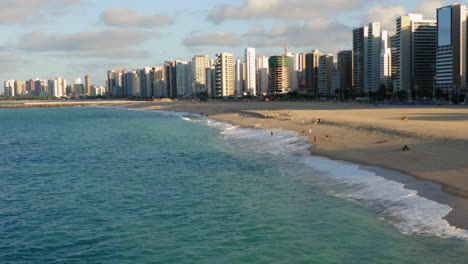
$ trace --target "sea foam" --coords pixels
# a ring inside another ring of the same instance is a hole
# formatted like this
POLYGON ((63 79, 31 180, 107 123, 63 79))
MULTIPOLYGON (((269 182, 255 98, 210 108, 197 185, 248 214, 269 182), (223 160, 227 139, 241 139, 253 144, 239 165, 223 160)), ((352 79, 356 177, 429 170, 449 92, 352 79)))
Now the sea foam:
MULTIPOLYGON (((296 132, 286 131, 278 129, 270 130, 243 128, 224 122, 217 121, 200 116, 195 120, 188 118, 188 114, 179 113, 172 116, 179 116, 185 120, 201 122, 211 127, 218 129, 223 136, 229 140, 256 142, 255 149, 258 153, 269 153, 275 155, 280 155, 291 161, 321 172, 327 177, 334 179, 339 183, 344 183, 349 186, 344 193, 335 194, 335 196, 359 201, 384 208, 380 218, 398 228, 402 233, 410 235, 419 235, 461 239, 468 240, 468 231, 452 226, 443 218, 451 212, 451 207, 420 196, 416 190, 405 188, 404 184, 382 177, 373 172, 362 169, 359 165, 351 163, 332 160, 327 158, 310 155, 309 148, 314 146, 307 143, 308 138, 299 136, 296 132), (275 136, 269 136, 272 131, 275 136)), ((171 115, 167 111, 164 115, 171 115)))

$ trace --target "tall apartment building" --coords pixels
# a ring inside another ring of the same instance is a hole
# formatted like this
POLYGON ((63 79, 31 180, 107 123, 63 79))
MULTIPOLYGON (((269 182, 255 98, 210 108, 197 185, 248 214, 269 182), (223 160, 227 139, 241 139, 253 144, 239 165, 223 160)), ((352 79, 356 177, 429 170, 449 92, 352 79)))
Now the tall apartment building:
POLYGON ((212 66, 216 64, 217 63, 213 63, 213 65, 209 68, 206 69, 206 85, 209 98, 214 96, 215 78, 215 66, 212 66))
POLYGON ((359 28, 353 29, 353 74, 354 78, 353 80, 354 92, 356 95, 360 95, 364 93, 364 62, 366 57, 365 50, 366 41, 368 33, 367 27, 361 27, 359 28))
POLYGON ((388 81, 387 78, 387 68, 391 66, 391 51, 383 45, 387 45, 388 33, 382 30, 379 22, 371 22, 368 26, 357 28, 353 30, 354 77, 354 89, 356 94, 360 94, 366 96, 371 92, 377 92, 381 85, 388 81), (382 84, 382 77, 384 77, 382 84))
POLYGON ((381 47, 380 56, 380 81, 379 90, 381 86, 383 86, 387 89, 393 90, 392 89, 392 57, 391 50, 389 47, 388 43, 389 39, 387 31, 382 31, 381 34, 381 44, 380 49, 381 47))
POLYGON ((153 95, 152 79, 151 74, 152 68, 150 67, 145 67, 137 71, 140 79, 140 93, 141 97, 152 97, 153 95))
POLYGON ((243 95, 244 91, 249 92, 245 90, 246 84, 246 63, 245 63, 240 60, 236 60, 235 63, 235 76, 234 74, 235 80, 235 94, 238 95, 243 95))
POLYGON ((235 85, 234 61, 233 54, 224 52, 222 53, 216 54, 217 58, 215 66, 215 76, 213 93, 214 97, 233 96, 235 95, 235 85))
POLYGON ((176 69, 177 61, 166 61, 164 65, 166 77, 165 76, 166 84, 166 90, 167 97, 172 98, 177 98, 177 84, 176 73, 177 75, 176 69))
POLYGON ((318 92, 318 71, 320 63, 320 58, 323 54, 317 50, 315 50, 310 53, 306 53, 305 64, 305 81, 307 93, 308 94, 312 95, 317 96, 318 92))
POLYGON ((339 88, 343 91, 347 89, 349 90, 352 89, 353 85, 353 51, 351 50, 343 50, 345 51, 340 51, 337 55, 337 70, 339 71, 340 75, 340 83, 339 88))
POLYGON ((91 95, 91 78, 89 74, 88 73, 85 77, 85 87, 87 95, 91 95))
POLYGON ((437 21, 433 20, 424 20, 422 14, 411 14, 399 17, 396 22, 396 60, 397 66, 396 79, 396 89, 399 91, 406 91, 410 97, 418 97, 430 95, 432 90, 436 59, 437 21))
POLYGON ((193 78, 191 61, 178 61, 176 65, 176 74, 177 92, 177 96, 179 99, 183 99, 192 97, 193 88, 192 83, 193 85, 193 78))
POLYGON ((257 94, 256 69, 257 71, 256 62, 256 52, 255 48, 248 47, 245 51, 245 91, 251 95, 256 96, 257 94))
POLYGON ((166 75, 165 74, 165 67, 162 67, 152 66, 151 73, 151 78, 153 91, 152 92, 153 97, 158 98, 167 97, 167 85, 165 79, 166 75))
POLYGON ((270 59, 266 56, 258 56, 257 59, 256 68, 257 66, 257 94, 260 95, 265 95, 268 93, 269 79, 269 70, 268 59, 270 59))
POLYGON ((204 95, 208 95, 208 91, 206 81, 206 69, 211 67, 211 63, 210 59, 208 55, 195 55, 192 60, 193 85, 193 90, 194 88, 193 94, 195 97, 199 97, 204 95))
POLYGON ((458 4, 448 6, 437 9, 437 29, 438 35, 437 44, 436 67, 436 87, 447 93, 454 95, 464 94, 466 97, 468 62, 467 17, 468 15, 467 6, 458 4))
POLYGON ((281 94, 289 92, 290 89, 289 84, 289 68, 290 58, 287 56, 273 56, 269 58, 269 83, 268 94, 281 94))
POLYGON ((123 97, 139 97, 141 96, 140 83, 140 77, 137 71, 129 71, 123 74, 124 81, 124 88, 123 86, 124 93, 123 97))
POLYGON ((335 91, 331 91, 332 78, 333 66, 333 55, 329 54, 325 55, 323 55, 320 57, 318 73, 318 95, 321 96, 330 96, 335 91))

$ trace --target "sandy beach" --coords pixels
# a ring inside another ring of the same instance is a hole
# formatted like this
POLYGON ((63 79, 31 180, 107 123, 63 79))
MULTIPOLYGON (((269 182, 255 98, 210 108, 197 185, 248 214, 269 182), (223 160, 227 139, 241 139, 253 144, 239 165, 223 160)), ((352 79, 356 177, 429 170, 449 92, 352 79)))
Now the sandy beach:
MULTIPOLYGON (((150 110, 165 110, 202 114, 216 120, 229 122, 236 125, 268 130, 277 128, 296 132, 303 136, 309 137, 309 142, 314 145, 310 150, 312 154, 333 159, 394 170, 413 177, 419 180, 435 182, 441 185, 444 192, 468 199, 468 106, 422 106, 380 107, 372 105, 349 103, 285 102, 161 102, 103 101, 98 104, 150 110), (401 151, 405 145, 409 147, 410 151, 401 151)), ((465 202, 453 200, 450 205, 456 209, 447 218, 453 224, 467 228, 468 206, 464 198, 465 202)))
MULTIPOLYGON (((301 135, 309 137, 309 143, 314 144, 310 150, 312 154, 338 160, 379 167, 397 171, 423 181, 430 181, 440 184, 444 192, 468 199, 468 106, 425 106, 377 107, 372 105, 349 103, 283 102, 190 102, 156 103, 128 102, 118 104, 116 106, 153 110, 157 109, 161 110, 178 111, 207 115, 212 119, 229 122, 236 125, 268 130, 278 128, 297 132, 301 135), (409 147, 410 151, 401 151, 405 145, 409 147), (319 118, 322 122, 316 123, 319 118)), ((448 202, 454 209, 447 219, 456 226, 467 228, 468 206, 464 198, 456 201, 448 202)))

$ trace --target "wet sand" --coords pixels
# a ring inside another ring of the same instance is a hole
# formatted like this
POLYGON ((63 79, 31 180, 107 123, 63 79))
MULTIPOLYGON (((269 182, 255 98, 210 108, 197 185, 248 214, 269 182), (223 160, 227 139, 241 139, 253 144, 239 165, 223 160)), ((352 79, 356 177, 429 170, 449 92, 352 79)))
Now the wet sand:
POLYGON ((442 106, 380 107, 362 104, 299 102, 145 102, 119 101, 101 101, 99 105, 110 105, 118 107, 186 112, 206 115, 210 118, 241 126, 268 130, 278 128, 297 132, 301 135, 309 137, 309 143, 314 144, 310 150, 312 154, 338 160, 360 164, 367 170, 373 171, 384 177, 404 183, 410 188, 417 190, 421 196, 449 205, 454 209, 446 218, 451 224, 468 230, 468 175, 468 106, 442 106), (400 150, 406 145, 410 147, 409 151, 400 150), (407 121, 401 118, 407 116, 407 121), (315 123, 319 118, 321 123, 315 123))

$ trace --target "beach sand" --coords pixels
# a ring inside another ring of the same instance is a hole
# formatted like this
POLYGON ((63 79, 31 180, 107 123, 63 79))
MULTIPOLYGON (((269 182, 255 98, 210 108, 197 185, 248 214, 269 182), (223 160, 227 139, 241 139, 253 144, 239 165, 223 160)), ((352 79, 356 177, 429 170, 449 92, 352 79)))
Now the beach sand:
MULTIPOLYGON (((126 102, 116 106, 154 110, 154 109, 185 112, 207 115, 213 119, 241 126, 268 130, 278 128, 297 132, 301 135, 309 137, 309 143, 313 144, 311 154, 359 164, 384 168, 412 176, 419 180, 439 183, 444 192, 460 197, 468 198, 468 107, 460 106, 377 107, 373 105, 348 103, 286 102, 190 102, 156 103, 126 102), (410 151, 401 151, 405 145, 409 147, 410 151), (314 124, 320 118, 320 123, 314 124), (408 120, 401 119, 408 116, 408 120)), ((419 185, 426 197, 433 198, 437 201, 443 201, 455 209, 446 218, 451 224, 468 229, 468 205, 466 199, 441 197, 445 195, 429 192, 419 185)), ((387 171, 387 175, 392 179, 391 173, 387 171)))
POLYGON ((372 167, 384 176, 402 181, 393 171, 412 176, 417 180, 434 182, 441 185, 417 184, 408 179, 408 184, 413 186, 426 197, 450 205, 454 210, 445 218, 454 225, 468 230, 468 147, 468 106, 445 106, 377 107, 373 105, 350 103, 284 102, 163 102, 103 101, 99 103, 118 107, 185 112, 206 115, 210 118, 242 126, 268 130, 276 128, 298 132, 300 135, 309 137, 309 143, 313 144, 310 150, 312 154, 338 160, 351 162, 372 167), (405 145, 409 147, 410 151, 401 151, 405 145), (401 118, 407 116, 407 121, 401 118), (315 123, 319 118, 321 123, 315 123), (442 189, 445 193, 436 191, 442 189))

